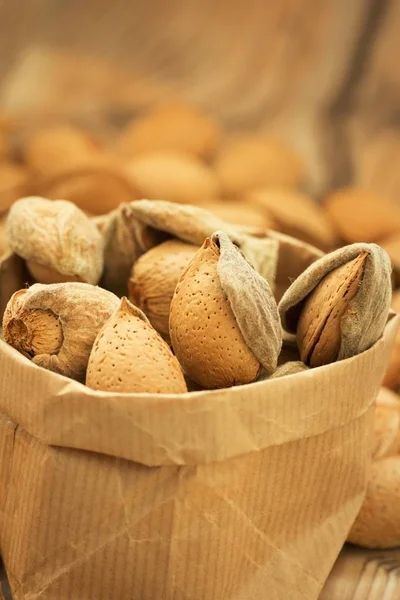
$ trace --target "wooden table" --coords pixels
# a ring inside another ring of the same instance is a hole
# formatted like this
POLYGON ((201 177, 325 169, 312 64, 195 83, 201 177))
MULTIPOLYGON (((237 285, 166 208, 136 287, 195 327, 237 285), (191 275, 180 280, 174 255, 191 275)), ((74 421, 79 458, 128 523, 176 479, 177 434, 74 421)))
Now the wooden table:
MULTIPOLYGON (((347 545, 343 549, 320 596, 319 600, 400 600, 400 548, 386 551, 369 551, 347 545)), ((4 600, 12 600, 4 580, 4 573, 1 569, 0 578, 2 585, 0 592, 0 600, 3 600, 2 591, 4 595, 4 600)))

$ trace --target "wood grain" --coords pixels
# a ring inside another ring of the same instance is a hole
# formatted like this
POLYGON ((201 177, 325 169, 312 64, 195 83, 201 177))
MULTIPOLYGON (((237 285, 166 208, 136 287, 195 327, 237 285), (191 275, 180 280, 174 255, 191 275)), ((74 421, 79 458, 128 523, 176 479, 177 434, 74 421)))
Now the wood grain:
POLYGON ((379 551, 362 549, 351 545, 346 545, 343 549, 318 600, 400 600, 400 549, 379 551))

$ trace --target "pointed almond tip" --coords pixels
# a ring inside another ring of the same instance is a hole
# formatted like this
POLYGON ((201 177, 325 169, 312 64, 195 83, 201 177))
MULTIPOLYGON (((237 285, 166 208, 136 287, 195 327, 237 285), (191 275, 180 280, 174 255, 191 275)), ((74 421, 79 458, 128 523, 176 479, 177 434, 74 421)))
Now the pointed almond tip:
POLYGON ((203 249, 211 249, 218 254, 219 254, 219 246, 215 243, 213 239, 209 237, 207 237, 204 242, 202 248, 203 249))

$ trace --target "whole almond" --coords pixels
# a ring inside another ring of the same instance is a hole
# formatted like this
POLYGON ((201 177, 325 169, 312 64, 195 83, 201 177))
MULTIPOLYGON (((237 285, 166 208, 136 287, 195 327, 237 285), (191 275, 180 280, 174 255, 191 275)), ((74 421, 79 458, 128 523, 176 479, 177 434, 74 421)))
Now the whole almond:
POLYGON ((98 154, 102 151, 92 138, 80 129, 69 125, 58 125, 40 129, 31 135, 24 145, 24 156, 25 162, 37 175, 44 176, 52 175, 72 165, 76 165, 90 157, 98 154))
POLYGON ((331 250, 337 242, 337 237, 333 226, 320 205, 311 198, 297 190, 280 188, 261 188, 251 192, 246 196, 247 203, 256 208, 270 220, 271 228, 299 239, 325 250, 331 250))
POLYGON ((184 270, 197 251, 199 247, 173 238, 151 249, 144 254, 134 263, 129 282, 129 299, 145 313, 151 324, 165 339, 169 340, 169 318, 171 301, 177 284, 184 270))
POLYGON ((10 249, 27 261, 27 266, 32 275, 40 283, 54 283, 66 281, 82 281, 95 284, 99 281, 103 268, 103 239, 95 224, 77 207, 72 203, 64 201, 52 201, 37 197, 20 199, 11 207, 7 221, 7 243, 10 249))
POLYGON ((82 283, 62 283, 50 285, 35 284, 31 288, 20 290, 13 295, 7 305, 3 318, 3 333, 5 341, 38 365, 55 372, 82 381, 85 377, 86 369, 92 346, 98 332, 117 307, 119 302, 118 298, 111 293, 98 287, 82 283))
POLYGON ((354 244, 331 253, 318 260, 302 273, 286 292, 280 301, 279 308, 283 326, 288 333, 296 333, 301 360, 308 365, 314 367, 351 357, 369 348, 378 340, 382 333, 387 320, 391 297, 391 269, 389 257, 380 247, 373 244, 354 244))
POLYGON ((87 370, 86 385, 96 390, 124 393, 160 393, 173 394, 187 392, 186 383, 177 360, 166 343, 152 327, 143 313, 123 298, 118 308, 100 331, 94 343, 87 370))
POLYGON ((138 197, 153 199, 161 199, 172 202, 197 204, 216 196, 218 191, 218 185, 213 171, 194 157, 183 154, 159 151, 142 155, 132 160, 127 166, 127 172, 133 185, 138 192, 138 197))
POLYGON ((188 376, 204 388, 218 388, 249 383, 256 379, 262 366, 271 374, 275 369, 281 345, 280 326, 276 305, 267 283, 244 259, 225 234, 219 231, 212 239, 207 238, 185 270, 178 284, 171 304, 170 321, 170 336, 175 353, 188 376))
POLYGON ((366 495, 363 505, 349 534, 348 541, 354 544, 369 548, 391 548, 400 545, 400 455, 383 458, 372 463, 366 495))
POLYGON ((51 176, 43 179, 40 185, 40 192, 48 198, 55 199, 62 198, 74 203, 87 213, 94 215, 101 215, 113 210, 123 203, 127 203, 139 197, 137 191, 123 169, 117 164, 106 156, 96 156, 83 159, 78 164, 68 165, 51 176))
POLYGON ((357 188, 350 187, 333 192, 326 199, 324 205, 328 215, 343 240, 348 243, 357 242, 378 242, 400 231, 400 207, 388 199, 372 192, 357 188))
POLYGON ((127 156, 134 156, 155 151, 175 151, 207 159, 213 155, 220 137, 220 128, 215 122, 195 108, 181 103, 171 103, 153 109, 143 116, 131 122, 123 132, 119 142, 119 148, 121 153, 127 156))
POLYGON ((262 135, 249 135, 238 136, 226 141, 216 159, 215 168, 222 192, 227 196, 239 196, 255 188, 271 186, 297 187, 304 178, 304 166, 298 156, 287 146, 281 141, 262 135))

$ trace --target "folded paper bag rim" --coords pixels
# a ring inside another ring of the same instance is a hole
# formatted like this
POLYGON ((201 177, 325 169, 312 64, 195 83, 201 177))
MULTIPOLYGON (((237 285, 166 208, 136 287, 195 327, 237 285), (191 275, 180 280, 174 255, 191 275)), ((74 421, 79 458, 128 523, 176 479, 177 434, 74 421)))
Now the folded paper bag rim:
POLYGON ((0 410, 5 413, 20 427, 45 444, 95 452, 130 460, 149 466, 210 463, 227 459, 250 452, 322 434, 329 430, 339 428, 364 414, 373 403, 378 392, 400 322, 400 316, 396 316, 387 323, 383 337, 370 349, 355 357, 286 377, 227 389, 193 392, 178 395, 166 394, 114 394, 92 390, 79 383, 36 366, 4 342, 0 340, 0 410))

